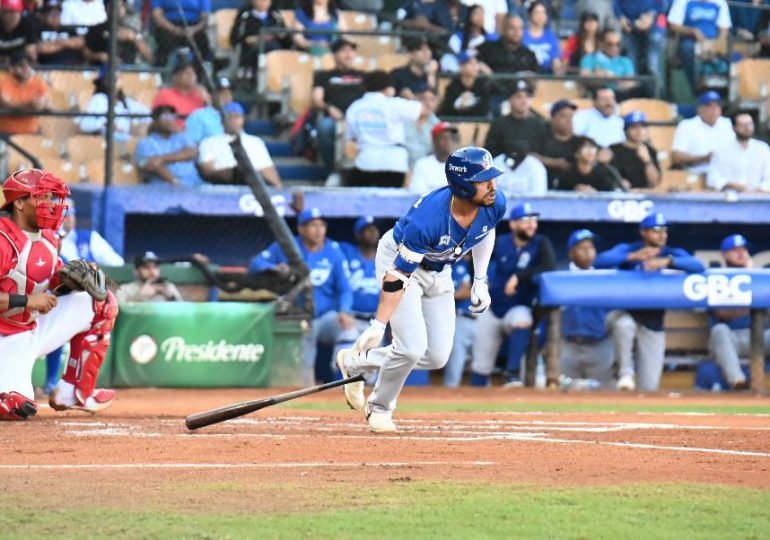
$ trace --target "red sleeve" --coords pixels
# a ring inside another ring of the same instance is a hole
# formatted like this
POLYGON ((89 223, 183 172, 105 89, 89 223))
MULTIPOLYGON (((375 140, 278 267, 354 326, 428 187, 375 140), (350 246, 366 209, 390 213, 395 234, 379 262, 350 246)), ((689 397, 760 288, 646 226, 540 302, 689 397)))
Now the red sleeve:
POLYGON ((562 54, 562 61, 568 64, 577 47, 577 38, 576 34, 569 37, 564 46, 562 54))
POLYGON ((161 88, 155 97, 152 104, 152 110, 158 106, 163 105, 173 105, 170 100, 168 94, 167 89, 161 88))
POLYGON ((0 236, 0 277, 6 277, 12 268, 13 264, 14 249, 13 248, 5 237, 0 236))

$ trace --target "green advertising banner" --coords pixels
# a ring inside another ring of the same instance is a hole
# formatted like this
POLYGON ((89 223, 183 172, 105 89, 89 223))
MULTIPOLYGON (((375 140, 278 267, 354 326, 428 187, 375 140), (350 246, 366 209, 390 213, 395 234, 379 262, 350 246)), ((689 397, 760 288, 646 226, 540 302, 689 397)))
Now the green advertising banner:
POLYGON ((270 383, 274 320, 272 304, 167 302, 169 303, 129 303, 123 305, 113 334, 110 350, 113 372, 112 382, 114 387, 267 387, 270 383))

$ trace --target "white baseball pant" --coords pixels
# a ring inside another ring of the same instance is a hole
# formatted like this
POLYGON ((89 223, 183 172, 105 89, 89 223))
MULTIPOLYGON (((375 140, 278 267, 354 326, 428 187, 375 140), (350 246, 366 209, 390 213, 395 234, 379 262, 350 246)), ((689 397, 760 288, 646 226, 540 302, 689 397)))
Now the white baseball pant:
POLYGON ((472 350, 472 372, 487 376, 492 373, 499 350, 504 341, 511 333, 515 329, 531 328, 533 323, 532 310, 527 306, 514 306, 500 319, 489 309, 481 315, 477 322, 476 335, 472 350))
MULTIPOLYGON (((720 367, 727 381, 732 385, 747 380, 741 368, 740 357, 750 355, 751 333, 750 328, 733 330, 725 324, 719 323, 711 328, 709 340, 710 348, 716 362, 720 367)), ((770 350, 770 330, 765 330, 763 336, 766 355, 770 350)))
POLYGON ((636 343, 638 359, 637 365, 638 379, 638 386, 640 390, 655 390, 659 388, 665 357, 665 331, 653 331, 639 323, 626 311, 612 311, 608 316, 608 323, 611 328, 615 349, 615 357, 618 364, 618 376, 622 377, 626 375, 633 377, 635 372, 634 365, 633 350, 636 343))

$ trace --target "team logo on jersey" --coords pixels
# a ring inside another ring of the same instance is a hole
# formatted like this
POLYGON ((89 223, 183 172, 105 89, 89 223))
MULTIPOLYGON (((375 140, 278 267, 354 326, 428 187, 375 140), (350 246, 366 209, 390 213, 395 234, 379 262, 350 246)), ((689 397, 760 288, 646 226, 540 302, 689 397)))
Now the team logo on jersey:
POLYGON ((451 243, 451 239, 450 235, 442 235, 440 238, 438 245, 439 247, 443 246, 447 246, 451 243))
POLYGON ((529 264, 531 260, 531 256, 529 252, 523 252, 520 256, 517 262, 517 267, 520 268, 526 268, 529 264))
POLYGON ((706 300, 708 306, 750 306, 752 302, 751 276, 746 274, 740 275, 732 275, 715 274, 709 275, 691 274, 685 279, 683 285, 683 293, 687 299, 697 302, 706 300))
POLYGON ((130 345, 129 352, 131 359, 138 364, 143 365, 147 364, 153 360, 157 354, 158 350, 157 342, 150 336, 145 334, 135 338, 130 345))

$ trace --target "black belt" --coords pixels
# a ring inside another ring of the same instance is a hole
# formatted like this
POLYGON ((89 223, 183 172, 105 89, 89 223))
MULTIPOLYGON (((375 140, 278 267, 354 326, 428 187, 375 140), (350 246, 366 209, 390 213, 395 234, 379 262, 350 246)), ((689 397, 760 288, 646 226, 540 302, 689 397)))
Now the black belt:
POLYGON ((419 264, 420 267, 425 270, 428 271, 440 272, 444 267, 448 263, 442 262, 430 261, 423 259, 419 264))
POLYGON ((581 345, 590 345, 598 343, 604 340, 606 338, 597 338, 582 336, 565 336, 564 339, 569 342, 581 345))

